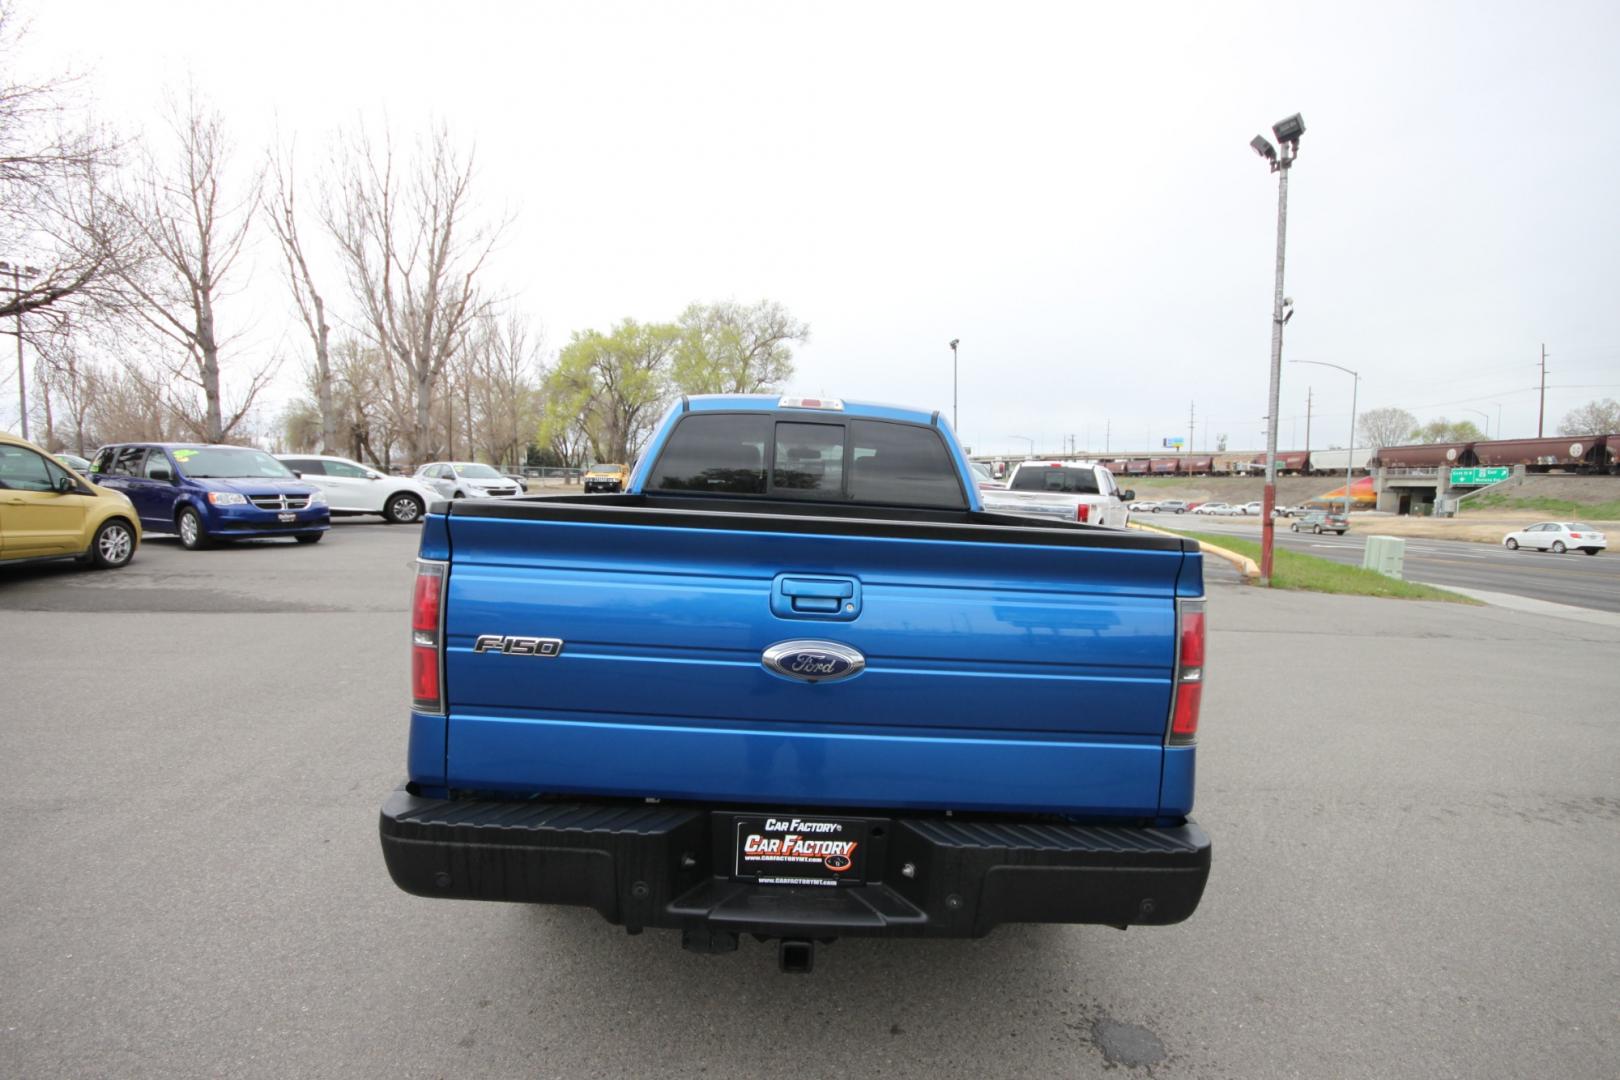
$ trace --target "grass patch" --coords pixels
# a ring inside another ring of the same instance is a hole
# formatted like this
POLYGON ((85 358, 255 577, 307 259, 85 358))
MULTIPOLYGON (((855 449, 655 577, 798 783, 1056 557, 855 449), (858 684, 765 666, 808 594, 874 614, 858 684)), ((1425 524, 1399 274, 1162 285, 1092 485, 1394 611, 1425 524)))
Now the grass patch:
MULTIPOLYGON (((1430 586, 1388 577, 1375 571, 1289 550, 1278 545, 1274 547, 1272 586, 1279 588, 1329 593, 1450 602, 1478 606, 1480 602, 1466 596, 1430 586)), ((1165 530, 1238 553, 1260 562, 1261 546, 1259 542, 1237 538, 1177 530, 1165 530)))
POLYGON ((1547 497, 1516 497, 1504 494, 1486 494, 1462 501, 1463 514, 1478 510, 1522 510, 1533 511, 1551 518, 1578 520, 1585 518, 1604 520, 1620 520, 1620 499, 1601 502, 1585 502, 1547 497))

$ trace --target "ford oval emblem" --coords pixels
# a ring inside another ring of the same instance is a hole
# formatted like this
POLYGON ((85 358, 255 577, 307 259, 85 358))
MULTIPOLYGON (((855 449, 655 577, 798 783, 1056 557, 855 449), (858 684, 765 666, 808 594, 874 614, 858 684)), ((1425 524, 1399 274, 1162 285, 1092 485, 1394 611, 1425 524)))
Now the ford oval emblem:
POLYGON ((762 653, 762 666, 775 673, 790 678, 813 683, 846 679, 860 673, 865 668, 865 658, 860 652, 844 644, 822 640, 792 640, 773 644, 762 653))

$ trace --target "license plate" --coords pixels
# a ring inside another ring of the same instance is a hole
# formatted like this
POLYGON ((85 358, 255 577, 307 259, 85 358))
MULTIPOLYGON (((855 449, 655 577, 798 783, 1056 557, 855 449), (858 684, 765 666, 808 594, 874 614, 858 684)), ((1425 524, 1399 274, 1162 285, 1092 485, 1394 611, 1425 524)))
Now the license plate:
POLYGON ((283 512, 278 514, 278 520, 285 523, 288 522, 292 522, 296 520, 296 514, 289 512, 283 512))
POLYGON ((865 822, 829 817, 785 814, 738 817, 735 821, 734 851, 735 855, 734 877, 764 884, 830 886, 863 881, 867 841, 865 822))

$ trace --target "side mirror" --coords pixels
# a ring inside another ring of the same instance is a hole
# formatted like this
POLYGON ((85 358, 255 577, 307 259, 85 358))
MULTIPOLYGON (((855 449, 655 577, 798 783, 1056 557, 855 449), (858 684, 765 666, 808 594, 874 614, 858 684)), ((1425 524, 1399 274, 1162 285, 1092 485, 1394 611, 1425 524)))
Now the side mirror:
POLYGON ((147 474, 149 479, 156 481, 173 483, 174 479, 172 471, 166 468, 160 467, 156 467, 147 474))
POLYGON ((1119 498, 1124 501, 1132 501, 1136 499, 1136 494, 1134 489, 1126 489, 1119 493, 1119 498))
POLYGON ((74 493, 78 487, 71 477, 65 475, 57 478, 54 485, 55 491, 62 495, 74 493))
POLYGON ((290 470, 292 474, 295 478, 301 479, 303 475, 302 471, 294 469, 295 470, 290 470))

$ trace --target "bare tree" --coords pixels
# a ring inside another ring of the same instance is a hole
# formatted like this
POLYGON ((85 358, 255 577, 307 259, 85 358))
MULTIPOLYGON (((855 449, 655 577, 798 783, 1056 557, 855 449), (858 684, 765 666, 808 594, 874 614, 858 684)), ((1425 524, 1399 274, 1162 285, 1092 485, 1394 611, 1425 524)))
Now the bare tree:
POLYGON ((394 370, 408 380, 414 414, 405 442, 414 461, 424 460, 436 446, 433 419, 435 397, 450 361, 461 350, 487 302, 480 288, 480 273, 507 223, 503 220, 481 223, 475 217, 472 199, 474 155, 458 151, 442 124, 421 142, 413 159, 397 162, 390 137, 376 148, 362 130, 353 137, 344 154, 341 189, 323 212, 326 225, 339 246, 351 290, 368 331, 394 370))
POLYGON ((136 366, 130 365, 116 372, 92 374, 94 393, 88 411, 88 422, 102 442, 167 440, 174 432, 171 419, 174 411, 162 379, 148 375, 136 366))
POLYGON ((523 316, 512 312, 502 319, 490 314, 481 319, 474 347, 468 351, 471 361, 467 389, 467 411, 477 419, 476 430, 483 434, 476 447, 494 464, 520 464, 519 455, 533 436, 539 423, 540 339, 523 316))
POLYGON ((0 0, 0 81, 0 258, 27 270, 14 277, 6 273, 8 289, 0 299, 0 320, 28 313, 59 314, 98 283, 105 270, 106 252, 83 230, 80 219, 98 173, 116 158, 116 142, 75 115, 71 99, 75 79, 67 76, 31 83, 13 79, 25 35, 12 2, 0 0))
POLYGON ((1613 399, 1594 400, 1566 414, 1559 427, 1559 434, 1566 435, 1606 434, 1620 432, 1620 403, 1613 399))
POLYGON ((1381 407, 1364 412, 1356 424, 1364 444, 1374 449, 1401 444, 1411 438, 1418 425, 1416 417, 1412 413, 1397 407, 1381 407))
POLYGON ((85 456, 94 443, 94 436, 88 429, 88 418, 95 405, 100 381, 97 371, 82 355, 76 335, 69 333, 52 335, 41 350, 40 366, 43 370, 40 382, 46 401, 54 399, 62 412, 62 426, 68 429, 61 441, 80 456, 85 456))
POLYGON ((247 418, 255 400, 273 375, 275 362, 264 362, 250 373, 228 416, 221 394, 221 357, 236 339, 221 332, 217 308, 246 243, 260 197, 262 176, 254 174, 233 194, 226 183, 232 150, 219 113, 204 111, 193 91, 170 117, 178 155, 172 168, 163 168, 149 153, 140 174, 119 198, 122 217, 140 240, 139 258, 119 256, 112 261, 126 317, 165 345, 156 360, 170 376, 191 389, 189 393, 170 392, 166 398, 179 426, 198 439, 221 442, 247 418))
POLYGON ((293 148, 272 156, 269 166, 271 189, 264 210, 283 256, 288 284, 314 350, 313 380, 319 420, 319 444, 322 453, 334 453, 337 445, 337 412, 334 398, 329 339, 330 333, 324 297, 317 287, 304 249, 296 203, 297 189, 293 148))

